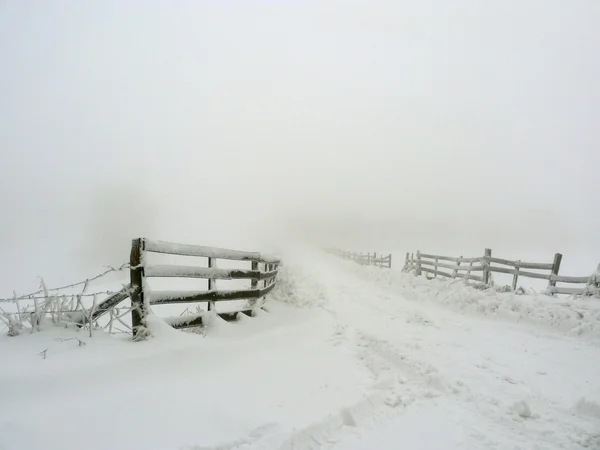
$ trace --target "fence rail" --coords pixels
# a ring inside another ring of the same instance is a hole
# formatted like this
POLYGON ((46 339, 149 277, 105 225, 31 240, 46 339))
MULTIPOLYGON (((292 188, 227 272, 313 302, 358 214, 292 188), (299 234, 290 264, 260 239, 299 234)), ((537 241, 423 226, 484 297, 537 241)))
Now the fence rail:
MULTIPOLYGON (((207 311, 214 311, 216 302, 236 300, 251 300, 249 307, 238 311, 217 313, 224 320, 234 320, 239 313, 251 315, 254 308, 254 301, 267 295, 275 286, 280 262, 278 258, 254 252, 246 252, 209 247, 180 244, 138 238, 133 240, 130 258, 130 267, 132 311, 131 309, 133 334, 135 340, 142 340, 145 335, 145 320, 150 305, 177 304, 195 302, 207 302, 207 311), (208 280, 208 291, 189 291, 171 290, 153 291, 147 288, 146 278, 199 278, 208 280), (181 266, 175 265, 148 265, 145 261, 146 253, 155 253, 208 258, 208 267, 181 266), (242 279, 252 280, 250 289, 220 290, 216 288, 216 280, 239 280, 242 279), (218 259, 241 261, 248 261, 252 264, 250 270, 232 269, 220 269, 215 266, 218 259)), ((187 328, 202 325, 205 313, 166 318, 166 322, 175 328, 187 328)))
POLYGON ((374 266, 391 268, 392 260, 392 254, 385 256, 382 255, 378 257, 375 251, 372 255, 370 252, 365 253, 361 253, 346 251, 334 248, 327 250, 328 252, 344 259, 353 260, 359 264, 364 265, 374 265, 374 266))
POLYGON ((519 277, 548 280, 547 294, 592 295, 600 296, 600 265, 594 274, 587 276, 564 276, 558 275, 563 255, 557 252, 552 263, 525 262, 518 260, 511 260, 493 257, 491 249, 485 249, 484 256, 471 258, 442 256, 441 255, 425 254, 417 251, 416 256, 407 252, 403 271, 414 271, 415 275, 432 274, 436 277, 459 278, 477 281, 486 285, 493 285, 491 273, 502 273, 513 275, 511 290, 516 291, 519 277), (584 285, 576 287, 565 287, 557 286, 556 283, 564 283, 584 285), (481 272, 481 275, 473 275, 472 272, 481 272), (448 261, 456 263, 452 264, 439 261, 448 261), (539 270, 534 273, 530 270, 539 270), (451 270, 449 272, 441 269, 451 270))

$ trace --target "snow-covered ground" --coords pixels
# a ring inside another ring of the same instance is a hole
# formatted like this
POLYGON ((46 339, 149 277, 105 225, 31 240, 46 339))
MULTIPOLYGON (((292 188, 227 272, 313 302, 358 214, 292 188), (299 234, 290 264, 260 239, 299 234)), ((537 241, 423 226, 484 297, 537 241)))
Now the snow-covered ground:
POLYGON ((214 319, 204 335, 175 331, 156 318, 150 322, 155 337, 141 344, 99 333, 90 338, 82 331, 50 327, 36 334, 0 338, 0 450, 140 449, 234 450, 241 449, 600 449, 600 301, 596 299, 571 299, 514 295, 475 290, 455 281, 430 281, 394 270, 360 266, 322 253, 296 249, 285 255, 278 288, 267 302, 268 311, 232 324, 214 319))

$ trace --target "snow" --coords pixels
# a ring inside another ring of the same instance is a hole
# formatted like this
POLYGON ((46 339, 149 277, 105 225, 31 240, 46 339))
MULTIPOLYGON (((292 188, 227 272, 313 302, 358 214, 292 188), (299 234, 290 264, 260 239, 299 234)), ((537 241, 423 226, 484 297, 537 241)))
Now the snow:
POLYGON ((40 333, 0 338, 3 367, 0 373, 0 449, 88 450, 103 449, 339 449, 600 449, 600 300, 592 298, 570 299, 477 290, 454 280, 428 280, 395 270, 364 266, 329 255, 293 248, 283 255, 278 284, 262 311, 231 324, 212 314, 202 334, 174 330, 156 315, 149 318, 150 339, 139 343, 97 332, 91 339, 85 332, 49 326, 40 333))
POLYGON ((187 256, 206 257, 235 260, 249 260, 272 263, 279 263, 280 259, 270 256, 255 252, 246 252, 213 247, 182 244, 160 241, 144 239, 144 250, 150 252, 187 256))

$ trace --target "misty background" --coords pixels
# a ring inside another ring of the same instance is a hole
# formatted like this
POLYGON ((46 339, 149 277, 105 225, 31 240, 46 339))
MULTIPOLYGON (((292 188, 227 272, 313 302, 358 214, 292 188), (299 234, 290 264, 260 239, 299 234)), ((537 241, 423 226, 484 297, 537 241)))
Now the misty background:
POLYGON ((36 1, 0 0, 0 205, 0 296, 36 289, 40 275, 51 287, 97 274, 104 265, 128 261, 130 239, 139 236, 197 244, 257 250, 268 243, 297 239, 355 250, 394 253, 395 265, 401 265, 406 251, 479 257, 490 246, 497 257, 550 262, 555 251, 564 253, 561 274, 591 274, 600 260, 600 82, 600 3, 593 0, 457 1, 226 1, 36 1))

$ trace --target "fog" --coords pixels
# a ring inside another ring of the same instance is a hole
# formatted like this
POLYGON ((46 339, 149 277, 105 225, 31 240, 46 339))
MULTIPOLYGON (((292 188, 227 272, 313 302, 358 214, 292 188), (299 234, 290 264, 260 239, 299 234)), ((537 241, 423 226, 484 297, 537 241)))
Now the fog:
POLYGON ((600 84, 600 4, 596 1, 387 1, 117 1, 59 2, 9 0, 0 2, 0 164, 2 217, 0 221, 0 296, 37 287, 37 275, 54 285, 96 274, 105 265, 127 261, 130 239, 136 236, 253 250, 266 242, 296 239, 355 250, 392 252, 399 263, 406 251, 477 255, 490 246, 499 257, 550 260, 556 251, 565 254, 563 266, 569 272, 593 271, 600 260, 599 166, 600 84))

